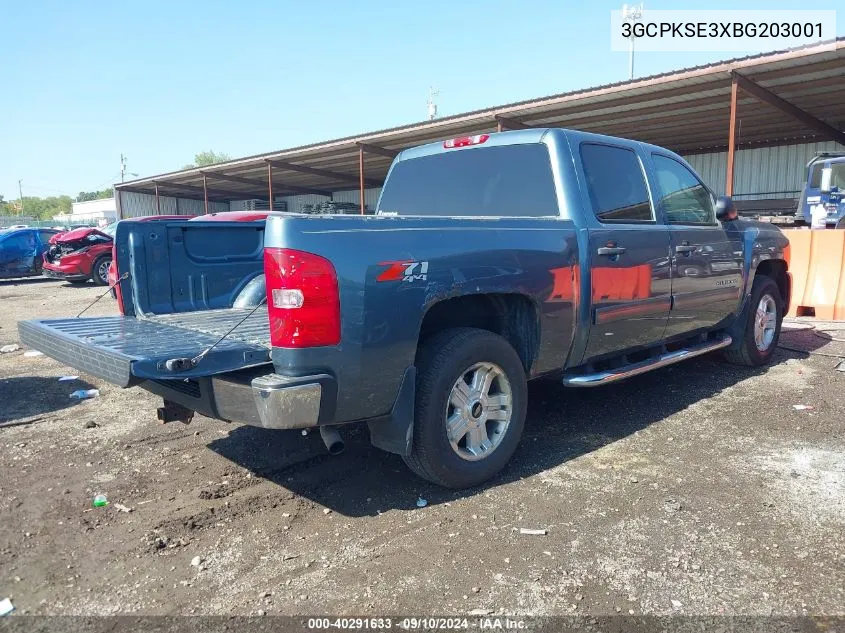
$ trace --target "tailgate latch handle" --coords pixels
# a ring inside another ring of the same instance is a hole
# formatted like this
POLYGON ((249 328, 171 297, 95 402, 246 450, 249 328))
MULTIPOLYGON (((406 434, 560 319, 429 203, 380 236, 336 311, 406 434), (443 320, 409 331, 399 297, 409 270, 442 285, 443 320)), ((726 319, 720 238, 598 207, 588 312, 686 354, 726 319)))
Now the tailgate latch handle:
POLYGON ((183 372, 194 368, 199 362, 200 356, 192 358, 178 358, 168 359, 164 364, 164 369, 170 372, 183 372))

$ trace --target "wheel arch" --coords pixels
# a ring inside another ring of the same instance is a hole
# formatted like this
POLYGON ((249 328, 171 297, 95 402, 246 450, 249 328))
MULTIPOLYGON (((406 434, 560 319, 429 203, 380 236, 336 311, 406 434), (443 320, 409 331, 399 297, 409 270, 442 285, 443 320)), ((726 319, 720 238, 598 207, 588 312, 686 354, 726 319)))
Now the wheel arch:
POLYGON ((755 276, 766 276, 772 278, 777 285, 783 302, 783 312, 787 313, 791 300, 791 279, 789 275, 787 263, 783 260, 779 259, 768 259, 760 262, 757 267, 755 272, 755 276))
POLYGON ((458 296, 441 300, 428 306, 421 322, 417 345, 417 351, 432 336, 447 329, 469 327, 485 330, 498 334, 507 340, 520 357, 527 376, 531 374, 531 370, 538 356, 540 344, 540 329, 539 308, 527 295, 516 293, 483 293, 458 296))

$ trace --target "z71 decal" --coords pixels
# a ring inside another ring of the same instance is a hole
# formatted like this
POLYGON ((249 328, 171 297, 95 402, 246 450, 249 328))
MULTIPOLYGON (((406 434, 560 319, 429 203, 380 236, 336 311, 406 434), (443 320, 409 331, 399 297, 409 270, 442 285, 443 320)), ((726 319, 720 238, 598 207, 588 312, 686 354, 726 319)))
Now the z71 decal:
POLYGON ((377 265, 387 267, 376 277, 376 282, 399 281, 407 282, 420 281, 426 281, 429 264, 429 261, 392 261, 388 262, 382 262, 377 265))

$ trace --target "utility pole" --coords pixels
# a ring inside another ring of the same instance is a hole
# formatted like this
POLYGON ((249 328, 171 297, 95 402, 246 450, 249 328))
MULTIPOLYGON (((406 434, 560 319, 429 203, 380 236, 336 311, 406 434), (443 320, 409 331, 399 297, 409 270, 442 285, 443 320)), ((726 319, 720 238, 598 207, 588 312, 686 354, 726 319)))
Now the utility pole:
POLYGON ((22 181, 20 178, 18 182, 19 186, 20 206, 20 215, 23 216, 24 211, 24 207, 22 191, 22 181))
POLYGON ((121 182, 124 182, 126 173, 127 174, 128 172, 130 176, 134 177, 138 177, 139 173, 129 172, 126 171, 127 162, 127 158, 121 152, 120 159, 121 165, 120 176, 121 182))
MULTIPOLYGON (((623 5, 622 12, 622 19, 634 22, 642 19, 643 9, 643 5, 641 2, 639 6, 633 5, 631 6, 623 5)), ((632 28, 630 39, 629 66, 629 80, 634 79, 634 58, 635 36, 632 28)))
POLYGON ((429 90, 429 95, 427 105, 428 120, 434 120, 437 116, 437 105, 435 101, 435 97, 439 96, 439 90, 431 86, 429 90))

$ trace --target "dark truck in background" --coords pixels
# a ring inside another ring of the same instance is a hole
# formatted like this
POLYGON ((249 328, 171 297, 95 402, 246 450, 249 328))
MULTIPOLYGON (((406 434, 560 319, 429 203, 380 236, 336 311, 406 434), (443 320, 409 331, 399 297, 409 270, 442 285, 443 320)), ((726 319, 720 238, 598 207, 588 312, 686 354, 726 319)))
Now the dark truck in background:
POLYGON ((272 213, 264 223, 206 222, 119 223, 114 241, 125 314, 117 317, 36 320, 19 323, 22 342, 74 367, 124 387, 138 385, 165 398, 160 418, 188 421, 195 411, 214 418, 278 429, 319 429, 331 451, 342 445, 337 429, 347 423, 367 423, 373 445, 401 455, 414 472, 445 487, 466 487, 481 483, 503 468, 515 451, 524 427, 528 380, 550 374, 572 388, 603 385, 710 351, 722 350, 731 361, 764 365, 773 355, 790 292, 786 238, 772 225, 737 219, 729 198, 715 199, 688 164, 670 151, 638 142, 552 128, 465 137, 402 151, 390 169, 375 216, 316 216, 272 213))

